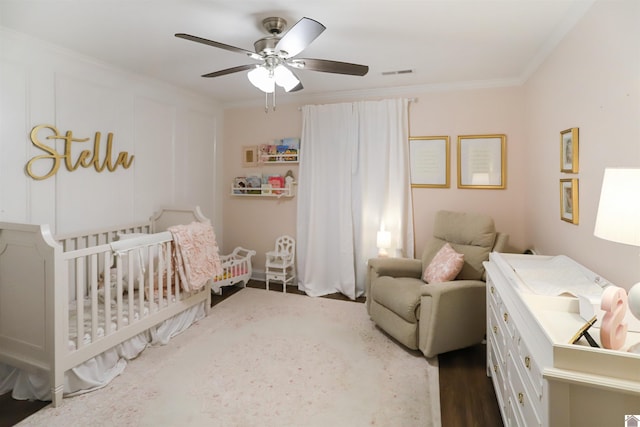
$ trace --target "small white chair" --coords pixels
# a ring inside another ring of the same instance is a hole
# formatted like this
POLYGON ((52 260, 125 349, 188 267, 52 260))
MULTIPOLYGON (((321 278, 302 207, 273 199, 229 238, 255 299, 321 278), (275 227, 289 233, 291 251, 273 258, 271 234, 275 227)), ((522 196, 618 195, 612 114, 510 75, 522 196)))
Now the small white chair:
POLYGON ((283 292, 286 293, 286 287, 290 282, 293 283, 295 279, 295 240, 287 235, 277 237, 274 251, 270 251, 266 253, 265 273, 266 273, 266 289, 269 290, 269 284, 270 280, 282 282, 283 286, 283 292))

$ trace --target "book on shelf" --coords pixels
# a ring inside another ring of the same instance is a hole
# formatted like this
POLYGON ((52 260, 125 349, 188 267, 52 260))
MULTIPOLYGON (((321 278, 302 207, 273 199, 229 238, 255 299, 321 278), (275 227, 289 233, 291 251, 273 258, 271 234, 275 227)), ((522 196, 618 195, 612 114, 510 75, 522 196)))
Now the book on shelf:
POLYGON ((260 162, 294 162, 298 161, 298 155, 300 143, 300 138, 285 138, 283 139, 274 140, 272 144, 263 144, 259 146, 259 158, 260 162))
POLYGON ((236 194, 246 194, 247 182, 246 177, 241 176, 243 177, 235 177, 233 183, 233 193, 236 194))
POLYGON ((282 194, 283 192, 282 188, 284 188, 284 179, 282 176, 278 175, 273 175, 268 177, 268 183, 271 187, 273 195, 274 194, 282 194))
POLYGON ((262 181, 261 177, 257 176, 250 176, 246 178, 247 186, 247 193, 250 194, 261 194, 262 181))

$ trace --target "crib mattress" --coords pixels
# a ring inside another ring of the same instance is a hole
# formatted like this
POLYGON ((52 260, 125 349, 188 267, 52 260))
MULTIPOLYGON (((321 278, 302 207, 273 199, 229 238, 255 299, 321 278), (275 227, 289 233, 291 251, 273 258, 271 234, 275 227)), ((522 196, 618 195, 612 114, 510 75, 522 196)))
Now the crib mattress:
MULTIPOLYGON (((69 333, 68 350, 73 351, 77 349, 78 323, 77 303, 73 300, 69 314, 69 333)), ((88 346, 92 341, 92 337, 91 333, 93 322, 91 307, 91 302, 88 298, 83 301, 84 318, 83 325, 83 344, 88 346)), ((151 312, 156 310, 158 306, 155 302, 150 302, 144 299, 141 316, 137 291, 134 295, 133 308, 133 314, 134 322, 146 316, 151 312)), ((98 307, 98 315, 96 321, 97 326, 96 331, 96 338, 101 338, 105 336, 106 312, 104 304, 100 303, 98 307)), ((122 323, 123 327, 128 325, 130 313, 129 309, 130 305, 129 299, 126 294, 123 298, 122 319, 122 323)), ((110 313, 111 332, 118 330, 118 315, 116 309, 116 304, 112 302, 110 313)), ((175 298, 171 297, 171 302, 175 302, 175 298)))

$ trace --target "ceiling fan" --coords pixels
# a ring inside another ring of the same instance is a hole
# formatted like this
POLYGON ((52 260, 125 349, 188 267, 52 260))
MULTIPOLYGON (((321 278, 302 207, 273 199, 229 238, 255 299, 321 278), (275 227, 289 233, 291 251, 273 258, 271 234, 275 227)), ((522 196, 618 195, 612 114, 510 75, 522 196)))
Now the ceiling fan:
POLYGON ((365 76, 368 71, 368 66, 343 62, 320 59, 302 58, 295 58, 303 50, 325 30, 325 26, 315 20, 305 17, 299 20, 296 24, 283 34, 287 23, 283 18, 275 17, 268 17, 262 21, 263 27, 270 35, 260 39, 254 43, 255 52, 195 36, 183 33, 176 33, 176 37, 243 54, 261 63, 242 65, 205 74, 201 77, 217 77, 237 72, 249 70, 248 77, 252 84, 267 94, 274 93, 276 84, 288 92, 303 90, 303 85, 292 70, 308 70, 358 76, 365 76))

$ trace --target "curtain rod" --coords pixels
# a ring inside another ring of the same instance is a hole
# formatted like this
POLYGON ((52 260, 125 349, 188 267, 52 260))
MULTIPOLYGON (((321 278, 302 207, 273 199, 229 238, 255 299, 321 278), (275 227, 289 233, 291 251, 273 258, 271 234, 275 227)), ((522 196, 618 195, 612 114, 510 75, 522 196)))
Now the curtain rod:
MULTIPOLYGON (((408 102, 418 102, 418 98, 414 97, 410 98, 407 98, 408 102)), ((298 111, 301 111, 302 109, 302 107, 298 107, 298 111)))

